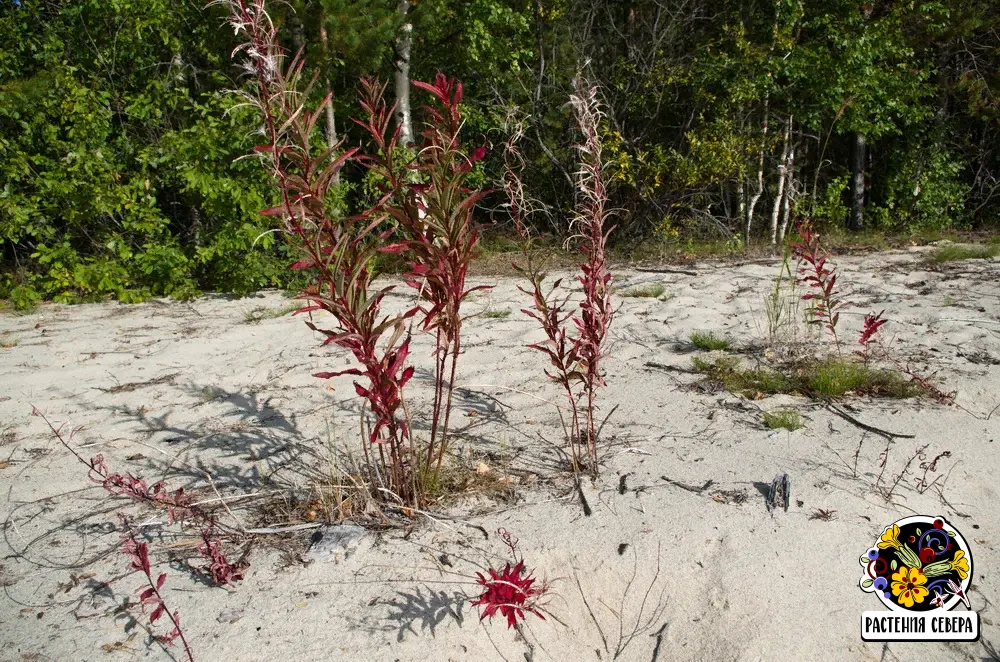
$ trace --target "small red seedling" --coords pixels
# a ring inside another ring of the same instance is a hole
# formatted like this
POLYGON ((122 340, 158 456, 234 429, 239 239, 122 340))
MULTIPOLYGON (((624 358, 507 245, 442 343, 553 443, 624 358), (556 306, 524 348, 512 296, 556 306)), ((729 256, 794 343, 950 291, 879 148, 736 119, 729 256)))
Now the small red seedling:
POLYGON ((244 578, 244 574, 249 564, 245 559, 235 562, 230 562, 224 552, 221 541, 213 536, 214 532, 211 527, 204 527, 201 532, 203 542, 198 549, 199 554, 210 562, 205 570, 212 580, 213 585, 219 586, 228 585, 244 578))
POLYGON ((882 318, 884 310, 877 314, 870 313, 865 316, 864 321, 864 325, 859 338, 859 344, 861 344, 863 349, 859 353, 867 364, 870 358, 870 343, 874 337, 888 321, 882 318))
POLYGON ((536 580, 526 568, 523 558, 518 558, 516 541, 502 527, 498 533, 510 549, 516 562, 513 566, 508 561, 500 571, 492 568, 487 569, 488 576, 477 572, 477 583, 484 587, 484 592, 477 598, 472 600, 472 604, 481 607, 481 620, 492 617, 498 612, 505 617, 509 628, 515 627, 525 619, 525 611, 534 614, 543 620, 546 620, 538 603, 539 598, 549 590, 545 584, 536 586, 536 580))
POLYGON ((839 352, 841 344, 836 328, 840 317, 839 309, 845 304, 837 297, 836 288, 837 278, 836 267, 832 266, 825 251, 820 242, 820 236, 812 228, 810 223, 800 223, 797 229, 802 241, 789 244, 799 262, 799 283, 807 283, 812 290, 802 296, 802 300, 814 301, 811 323, 823 325, 831 334, 839 352))

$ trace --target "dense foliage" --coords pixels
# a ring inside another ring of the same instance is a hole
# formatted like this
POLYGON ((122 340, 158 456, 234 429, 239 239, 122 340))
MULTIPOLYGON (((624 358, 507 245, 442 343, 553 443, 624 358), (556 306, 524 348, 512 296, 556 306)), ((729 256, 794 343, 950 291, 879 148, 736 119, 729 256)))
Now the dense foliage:
MULTIPOLYGON (((670 240, 692 233, 729 239, 736 247, 748 240, 778 241, 797 220, 908 232, 992 225, 1000 208, 1000 22, 992 0, 634 0, 296 0, 272 9, 287 49, 304 48, 311 72, 336 93, 328 132, 357 145, 363 135, 348 119, 358 115, 356 84, 364 74, 391 80, 401 26, 412 25, 411 78, 428 80, 441 70, 465 82, 466 135, 490 145, 503 143, 512 117, 524 121, 525 183, 544 210, 532 219, 542 232, 566 234, 573 204, 574 125, 566 104, 579 70, 600 86, 607 118, 601 130, 620 238, 670 240)), ((229 59, 235 36, 223 25, 224 11, 196 0, 0 0, 0 296, 25 306, 43 296, 74 301, 111 294, 127 302, 152 295, 186 296, 203 289, 242 292, 285 282, 288 249, 259 209, 275 203, 263 167, 247 157, 258 139, 255 113, 236 105, 230 90, 248 84, 229 59)), ((363 168, 345 169, 339 190, 348 206, 374 189, 363 168)), ((498 180, 502 165, 496 152, 476 164, 474 186, 498 180)), ((511 229, 498 193, 478 213, 480 221, 511 229)), ((414 105, 426 102, 415 89, 414 105)))

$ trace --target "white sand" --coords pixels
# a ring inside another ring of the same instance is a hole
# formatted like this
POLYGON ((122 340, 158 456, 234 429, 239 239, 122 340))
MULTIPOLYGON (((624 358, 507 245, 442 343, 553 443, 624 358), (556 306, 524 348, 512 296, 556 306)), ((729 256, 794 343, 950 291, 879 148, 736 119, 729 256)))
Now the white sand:
MULTIPOLYGON (((1000 463, 1000 405, 1000 296, 997 261, 960 262, 930 269, 922 250, 837 259, 851 306, 840 321, 847 351, 853 351, 864 312, 885 309, 886 333, 902 340, 899 351, 970 412, 924 400, 851 399, 853 417, 880 428, 917 436, 893 442, 884 479, 891 482, 920 445, 928 457, 951 451, 927 477, 938 481, 922 494, 914 485, 924 471, 915 460, 889 503, 873 489, 885 440, 869 433, 853 466, 862 430, 803 398, 781 396, 752 401, 728 393, 686 388, 699 380, 694 375, 648 367, 648 362, 690 369, 689 334, 698 329, 731 335, 738 347, 761 343, 765 327, 762 297, 772 285, 778 264, 697 265, 698 276, 619 272, 619 283, 662 282, 669 300, 625 298, 613 328, 602 413, 619 406, 604 430, 602 479, 583 486, 594 514, 587 518, 556 461, 563 437, 553 401, 560 393, 542 378, 543 356, 523 346, 542 337, 533 322, 518 311, 529 303, 512 278, 485 280, 496 288, 470 302, 468 312, 511 309, 508 318, 473 317, 467 323, 454 427, 462 430, 453 448, 517 477, 519 501, 512 505, 480 500, 444 510, 461 521, 421 522, 406 538, 402 529, 371 536, 345 563, 284 564, 276 551, 257 550, 246 580, 230 591, 201 584, 153 543, 155 559, 169 575, 165 593, 200 660, 610 660, 778 660, 995 660, 1000 515, 996 478, 1000 463), (882 607, 858 588, 859 558, 888 523, 914 513, 948 517, 971 544, 976 567, 971 602, 982 617, 982 640, 966 644, 862 643, 860 613, 882 607), (495 532, 501 525, 517 537, 528 565, 554 583, 547 621, 528 615, 522 638, 500 619, 479 623, 474 572, 507 559, 495 532), (792 504, 787 512, 768 513, 757 487, 783 471, 791 476, 792 504), (794 432, 768 430, 760 412, 788 407, 805 415, 807 427, 794 432), (695 486, 715 482, 699 495, 663 479, 695 486), (836 511, 831 521, 810 518, 819 509, 836 511)), ((277 292, 246 299, 207 297, 188 303, 48 305, 27 316, 0 315, 0 354, 0 433, 0 485, 4 548, 0 562, 0 660, 169 659, 116 609, 141 583, 117 553, 116 507, 30 413, 32 403, 54 420, 85 426, 75 438, 87 456, 103 452, 111 468, 202 489, 203 482, 173 456, 210 471, 224 494, 274 489, 320 465, 331 424, 335 443, 356 445, 359 402, 347 377, 323 383, 309 374, 351 365, 344 350, 319 347, 319 337, 289 315, 247 325, 243 316, 254 307, 280 308, 289 302, 277 292), (108 388, 160 378, 160 382, 112 392, 108 388)), ((419 370, 409 392, 418 422, 427 410, 430 339, 417 335, 413 356, 419 370)), ((402 287, 387 300, 402 307, 412 295, 402 287)))

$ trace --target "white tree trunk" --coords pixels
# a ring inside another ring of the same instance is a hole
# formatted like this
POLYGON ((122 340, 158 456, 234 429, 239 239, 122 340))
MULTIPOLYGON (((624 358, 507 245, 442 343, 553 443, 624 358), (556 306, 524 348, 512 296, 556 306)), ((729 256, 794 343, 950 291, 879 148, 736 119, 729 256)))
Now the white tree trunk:
POLYGON ((790 220, 790 207, 797 190, 795 186, 796 181, 795 177, 794 164, 796 149, 795 143, 793 143, 790 148, 787 164, 787 181, 785 190, 782 217, 783 216, 778 238, 778 242, 783 243, 786 235, 790 220))
POLYGON ((770 240, 772 246, 777 244, 778 222, 782 205, 785 200, 785 188, 788 171, 788 164, 791 136, 792 119, 790 116, 785 128, 781 158, 779 162, 778 171, 777 191, 775 197, 772 212, 770 229, 771 233, 770 240))
POLYGON ((746 223, 746 214, 747 206, 745 186, 744 176, 742 172, 738 175, 737 184, 738 212, 741 223, 746 223))
MULTIPOLYGON (((326 132, 328 147, 333 148, 338 143, 335 120, 335 113, 332 102, 332 96, 333 91, 331 81, 327 78, 325 82, 326 90, 326 94, 330 96, 331 100, 325 107, 326 132)), ((323 50, 327 58, 329 57, 328 38, 328 34, 325 26, 321 22, 320 33, 320 37, 323 50)), ((333 176, 333 185, 338 187, 340 180, 340 173, 338 169, 333 176)), ((325 13, 321 16, 325 20, 325 13)))
POLYGON ((756 187, 750 200, 747 211, 746 228, 746 242, 749 247, 751 230, 753 221, 755 208, 764 190, 764 165, 768 130, 769 112, 769 98, 765 96, 761 146, 758 161, 756 187))
POLYGON ((405 146, 411 146, 414 142, 410 101, 410 86, 409 75, 413 28, 412 24, 408 19, 410 4, 409 0, 399 0, 397 9, 403 20, 396 39, 396 54, 394 84, 395 89, 396 107, 395 113, 397 124, 400 128, 400 143, 405 146))

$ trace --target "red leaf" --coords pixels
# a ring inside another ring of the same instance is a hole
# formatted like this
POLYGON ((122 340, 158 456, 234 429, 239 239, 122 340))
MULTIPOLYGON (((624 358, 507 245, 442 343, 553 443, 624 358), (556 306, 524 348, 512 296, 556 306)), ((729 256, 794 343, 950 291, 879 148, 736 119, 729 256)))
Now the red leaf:
POLYGON ((277 207, 273 207, 262 210, 260 214, 264 216, 281 216, 285 215, 286 211, 283 206, 278 206, 277 207))
POLYGON ((159 590, 163 585, 167 577, 166 573, 161 573, 163 574, 160 574, 157 580, 156 585, 157 590, 159 590))
POLYGON ((289 265, 289 269, 307 269, 315 266, 317 264, 312 260, 307 258, 307 259, 300 260, 289 265))
POLYGON ((412 84, 416 87, 431 93, 443 103, 447 103, 448 100, 444 93, 437 86, 413 79, 412 84))
POLYGON ((144 542, 138 545, 136 554, 141 564, 141 568, 148 576, 150 572, 150 564, 148 556, 148 544, 144 542))
POLYGON ((164 607, 162 603, 150 614, 150 623, 152 624, 156 622, 162 615, 164 611, 164 607))

